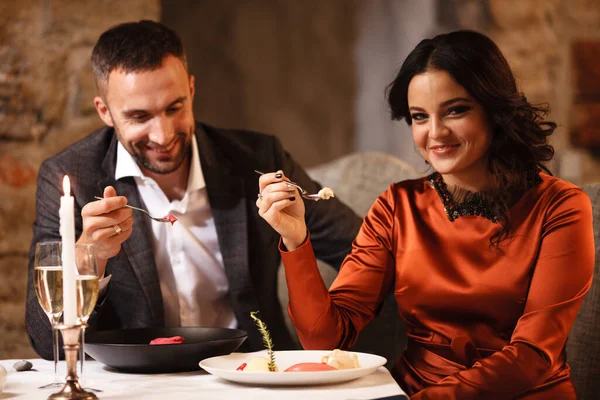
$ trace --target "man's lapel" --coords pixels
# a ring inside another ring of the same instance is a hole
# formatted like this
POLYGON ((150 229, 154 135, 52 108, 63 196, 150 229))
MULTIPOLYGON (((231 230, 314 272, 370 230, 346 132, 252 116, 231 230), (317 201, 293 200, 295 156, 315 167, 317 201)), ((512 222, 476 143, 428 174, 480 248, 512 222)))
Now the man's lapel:
MULTIPOLYGON (((151 224, 142 214, 134 215, 133 230, 131 236, 122 244, 122 248, 141 285, 150 308, 154 324, 159 326, 164 324, 164 315, 162 297, 156 264, 154 260, 153 245, 150 240, 151 224)), ((115 181, 115 174, 117 147, 117 141, 114 137, 102 166, 106 173, 106 178, 98 183, 101 194, 107 185, 114 186, 118 195, 125 196, 128 200, 128 204, 137 207, 145 207, 142 203, 134 178, 129 177, 115 181)), ((134 303, 136 299, 129 299, 134 303)))

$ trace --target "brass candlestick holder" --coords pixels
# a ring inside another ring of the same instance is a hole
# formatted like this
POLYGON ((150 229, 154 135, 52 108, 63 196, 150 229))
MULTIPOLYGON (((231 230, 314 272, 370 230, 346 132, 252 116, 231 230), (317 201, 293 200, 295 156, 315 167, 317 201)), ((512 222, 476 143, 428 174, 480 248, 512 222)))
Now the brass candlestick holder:
POLYGON ((53 399, 57 400, 72 399, 93 400, 98 398, 92 393, 84 391, 78 382, 77 369, 77 364, 79 349, 79 337, 83 324, 69 326, 62 324, 57 327, 61 332, 64 344, 64 350, 67 367, 67 375, 65 385, 60 392, 49 395, 48 400, 53 399))

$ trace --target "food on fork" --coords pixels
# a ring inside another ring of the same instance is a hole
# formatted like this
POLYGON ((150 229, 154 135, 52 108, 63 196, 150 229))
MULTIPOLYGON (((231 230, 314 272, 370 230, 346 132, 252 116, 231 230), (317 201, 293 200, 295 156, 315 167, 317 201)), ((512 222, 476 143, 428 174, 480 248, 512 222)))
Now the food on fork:
POLYGON ((168 215, 163 218, 167 220, 173 225, 177 220, 178 219, 174 216, 170 214, 168 214, 168 215))
POLYGON ((324 363, 310 362, 305 362, 301 363, 295 364, 291 366, 284 370, 284 372, 309 372, 324 371, 328 371, 339 370, 332 366, 328 365, 324 363))
MULTIPOLYGON (((169 222, 173 225, 178 219, 174 216, 170 214, 164 217, 160 218, 152 216, 147 210, 129 205, 130 204, 126 204, 125 206, 134 210, 140 211, 144 213, 153 220, 160 222, 169 222)), ((93 197, 98 200, 103 200, 103 198, 98 196, 93 197)))
POLYGON ((357 355, 353 353, 337 349, 334 349, 329 355, 323 356, 321 362, 341 370, 345 369, 360 368, 360 366, 357 355))
POLYGON ((174 337, 160 338, 156 338, 150 341, 150 345, 156 345, 175 344, 180 344, 185 343, 185 339, 183 337, 179 336, 172 336, 174 337))
POLYGON ((320 189, 317 195, 318 195, 318 197, 324 200, 327 200, 333 197, 335 197, 334 193, 332 189, 327 187, 322 187, 324 188, 320 189))

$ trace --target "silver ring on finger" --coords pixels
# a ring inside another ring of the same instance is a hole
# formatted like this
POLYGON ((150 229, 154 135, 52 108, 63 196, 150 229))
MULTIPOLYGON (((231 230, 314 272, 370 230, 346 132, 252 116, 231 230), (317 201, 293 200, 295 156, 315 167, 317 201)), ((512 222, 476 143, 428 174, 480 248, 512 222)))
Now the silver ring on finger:
POLYGON ((116 234, 116 235, 120 235, 123 231, 121 227, 117 224, 112 226, 114 227, 113 228, 116 234))

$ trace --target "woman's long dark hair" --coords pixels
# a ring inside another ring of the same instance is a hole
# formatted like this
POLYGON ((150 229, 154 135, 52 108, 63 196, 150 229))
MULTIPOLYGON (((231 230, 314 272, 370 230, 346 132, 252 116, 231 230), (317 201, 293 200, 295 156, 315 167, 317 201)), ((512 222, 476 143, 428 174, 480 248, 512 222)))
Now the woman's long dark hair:
POLYGON ((548 161, 554 156, 554 149, 548 142, 548 137, 557 128, 555 123, 544 120, 548 111, 547 105, 531 105, 524 95, 518 91, 514 76, 508 63, 495 43, 485 35, 472 31, 463 30, 440 35, 421 41, 405 60, 396 78, 386 89, 393 120, 405 119, 408 124, 412 125, 407 96, 409 83, 415 75, 431 70, 446 71, 482 105, 493 128, 493 137, 488 156, 488 168, 495 180, 494 188, 487 194, 488 203, 496 215, 502 227, 491 239, 491 244, 496 246, 508 236, 511 228, 508 216, 509 209, 533 183, 540 169, 550 173, 543 163, 548 161))

